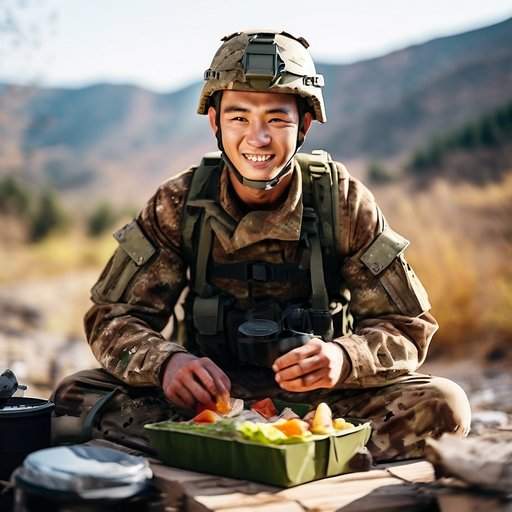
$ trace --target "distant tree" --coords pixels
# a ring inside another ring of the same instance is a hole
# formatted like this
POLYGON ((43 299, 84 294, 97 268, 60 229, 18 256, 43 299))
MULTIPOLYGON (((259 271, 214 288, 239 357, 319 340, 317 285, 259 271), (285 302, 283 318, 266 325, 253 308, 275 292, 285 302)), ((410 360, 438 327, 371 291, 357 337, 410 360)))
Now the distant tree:
POLYGON ((371 162, 368 168, 367 173, 369 181, 375 184, 382 184, 391 182, 395 180, 393 173, 382 164, 378 162, 371 162))
POLYGON ((29 192, 11 176, 7 176, 0 180, 0 213, 24 216, 28 213, 31 198, 29 192))
POLYGON ((481 145, 488 146, 494 146, 498 141, 498 133, 499 129, 496 122, 496 118, 487 118, 482 121, 479 125, 479 141, 481 145))
POLYGON ((97 205, 97 206, 87 220, 87 231, 90 236, 95 237, 102 235, 107 230, 113 226, 118 219, 118 215, 114 211, 111 205, 104 202, 97 205))
POLYGON ((480 137, 479 132, 478 126, 472 123, 465 126, 462 130, 457 133, 456 141, 458 147, 469 150, 473 149, 478 146, 480 137))
POLYGON ((30 241, 35 242, 41 240, 51 233, 66 226, 68 222, 67 216, 60 205, 56 196, 52 191, 47 190, 42 193, 31 216, 30 229, 30 241))
POLYGON ((506 107, 499 110, 496 115, 496 123, 499 131, 504 134, 508 134, 512 133, 512 102, 506 107))
POLYGON ((512 137, 512 102, 489 114, 481 117, 476 121, 465 124, 460 128, 441 137, 437 136, 424 146, 416 150, 412 155, 406 167, 409 172, 418 175, 423 174, 442 163, 443 158, 453 150, 462 150, 470 152, 480 147, 493 147, 510 141, 512 137))

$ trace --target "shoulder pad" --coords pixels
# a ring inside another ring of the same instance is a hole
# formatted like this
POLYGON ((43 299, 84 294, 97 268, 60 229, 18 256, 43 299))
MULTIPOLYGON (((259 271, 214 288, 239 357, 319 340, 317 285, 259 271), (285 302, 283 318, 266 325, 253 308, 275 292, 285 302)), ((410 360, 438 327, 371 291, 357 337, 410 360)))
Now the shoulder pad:
POLYGON ((147 262, 153 255, 156 251, 152 244, 146 237, 139 226, 135 219, 132 222, 126 225, 114 233, 113 236, 118 242, 120 246, 124 251, 133 261, 137 266, 141 266, 147 262))
POLYGON ((360 259, 370 271, 375 276, 379 274, 389 266, 397 256, 401 254, 406 249, 410 242, 406 239, 386 226, 384 230, 378 235, 362 255, 360 259))

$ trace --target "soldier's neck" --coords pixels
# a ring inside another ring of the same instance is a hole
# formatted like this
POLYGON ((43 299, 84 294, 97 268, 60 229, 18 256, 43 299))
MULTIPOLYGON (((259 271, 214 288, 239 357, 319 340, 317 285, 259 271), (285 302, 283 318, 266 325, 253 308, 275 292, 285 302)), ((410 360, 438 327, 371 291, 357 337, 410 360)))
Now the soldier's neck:
POLYGON ((232 173, 228 173, 233 192, 237 198, 244 206, 248 210, 271 210, 277 208, 287 197, 286 193, 290 186, 293 176, 293 172, 291 171, 280 180, 277 186, 270 190, 263 190, 255 189, 242 185, 232 173))

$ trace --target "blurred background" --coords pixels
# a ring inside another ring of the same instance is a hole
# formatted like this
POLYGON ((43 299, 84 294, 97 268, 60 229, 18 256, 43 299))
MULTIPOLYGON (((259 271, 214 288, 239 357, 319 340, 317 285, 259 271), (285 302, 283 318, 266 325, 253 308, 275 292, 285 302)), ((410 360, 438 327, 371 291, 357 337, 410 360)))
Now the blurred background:
POLYGON ((306 38, 326 82, 325 95, 329 123, 311 130, 305 149, 325 148, 373 191, 391 226, 412 242, 406 256, 428 289, 440 329, 434 338, 427 370, 455 378, 470 393, 473 406, 489 413, 494 421, 506 421, 506 413, 512 413, 512 263, 512 7, 509 1, 489 1, 371 2, 283 0, 254 2, 193 0, 186 3, 159 1, 0 0, 0 368, 11 367, 30 388, 29 395, 46 397, 61 376, 95 364, 83 335, 82 318, 89 305, 89 290, 115 246, 111 233, 136 214, 161 181, 198 162, 204 152, 217 149, 204 117, 195 114, 202 76, 223 36, 240 29, 278 27, 306 38))

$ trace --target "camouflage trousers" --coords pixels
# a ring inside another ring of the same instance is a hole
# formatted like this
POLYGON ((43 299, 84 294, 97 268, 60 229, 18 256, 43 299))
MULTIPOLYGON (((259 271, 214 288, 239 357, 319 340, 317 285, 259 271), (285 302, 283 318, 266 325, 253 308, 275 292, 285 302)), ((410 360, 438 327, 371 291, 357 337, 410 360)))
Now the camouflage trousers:
MULTIPOLYGON (((321 390, 317 392, 296 394, 273 390, 261 390, 258 397, 251 395, 243 385, 232 384, 232 395, 244 399, 270 396, 284 400, 309 403, 313 406, 322 401, 329 403, 335 417, 350 417, 371 421, 373 430, 368 447, 375 461, 386 461, 422 457, 426 437, 438 437, 446 432, 468 435, 471 413, 467 397, 460 387, 448 379, 418 374, 409 374, 390 384, 376 388, 337 390, 321 390)), ((169 419, 185 419, 184 413, 167 401, 160 389, 130 387, 101 369, 82 371, 68 377, 59 385, 52 397, 56 407, 53 422, 54 442, 58 444, 66 442, 79 442, 94 438, 102 438, 152 454, 143 428, 144 424, 169 419)))

